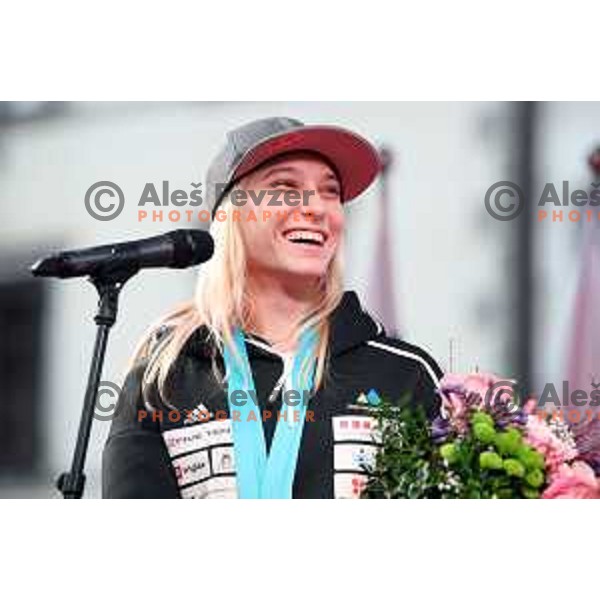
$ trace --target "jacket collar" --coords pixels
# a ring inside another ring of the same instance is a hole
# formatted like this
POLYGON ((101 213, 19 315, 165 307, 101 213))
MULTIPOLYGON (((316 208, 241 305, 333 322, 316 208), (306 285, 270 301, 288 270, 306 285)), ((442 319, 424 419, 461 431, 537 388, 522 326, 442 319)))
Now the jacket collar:
POLYGON ((335 356, 348 350, 384 333, 384 328, 363 309, 355 292, 347 290, 331 316, 331 354, 335 356))

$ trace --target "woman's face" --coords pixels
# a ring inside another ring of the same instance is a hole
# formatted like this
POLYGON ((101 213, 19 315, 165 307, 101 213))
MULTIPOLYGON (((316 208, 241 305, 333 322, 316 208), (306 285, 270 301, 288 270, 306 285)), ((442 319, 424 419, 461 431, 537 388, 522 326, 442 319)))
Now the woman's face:
POLYGON ((281 158, 254 172, 240 182, 240 187, 246 191, 246 204, 234 210, 240 210, 240 224, 246 252, 248 275, 269 274, 289 278, 319 278, 324 276, 341 242, 344 222, 340 182, 328 164, 311 154, 297 153, 281 158), (253 201, 250 191, 258 198, 265 191, 258 207, 253 201), (286 204, 286 197, 298 203, 298 207, 286 204), (268 206, 272 200, 276 200, 282 205, 268 206), (257 217, 249 221, 251 211, 257 217))

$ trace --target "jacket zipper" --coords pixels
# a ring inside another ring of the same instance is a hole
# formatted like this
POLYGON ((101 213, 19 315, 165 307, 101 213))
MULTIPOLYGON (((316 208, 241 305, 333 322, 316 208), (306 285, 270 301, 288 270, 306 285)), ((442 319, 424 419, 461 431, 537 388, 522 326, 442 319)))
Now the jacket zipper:
POLYGON ((283 368, 282 373, 268 397, 267 401, 267 405, 271 405, 275 402, 291 371, 293 357, 290 355, 282 355, 274 351, 271 347, 256 340, 250 339, 247 336, 244 340, 255 345, 278 357, 283 363, 283 368))
POLYGON ((283 368, 282 373, 276 383, 267 400, 267 404, 274 404, 284 385, 290 373, 292 364, 292 357, 288 355, 289 356, 284 357, 280 357, 283 363, 283 368))

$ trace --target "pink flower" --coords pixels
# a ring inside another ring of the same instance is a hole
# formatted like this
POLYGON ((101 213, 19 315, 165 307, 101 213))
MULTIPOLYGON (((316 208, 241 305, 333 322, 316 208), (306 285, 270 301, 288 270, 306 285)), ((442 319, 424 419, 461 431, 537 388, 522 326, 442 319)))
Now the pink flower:
POLYGON ((546 499, 600 499, 600 479, 596 478, 594 471, 587 463, 580 461, 576 461, 571 465, 562 464, 557 470, 549 486, 544 492, 542 497, 546 499))
MULTIPOLYGON (((476 410, 488 410, 492 407, 486 405, 486 396, 489 390, 499 382, 510 381, 488 373, 471 373, 467 374, 447 373, 441 382, 443 412, 456 431, 463 433, 467 430, 469 415, 476 410)), ((492 401, 499 391, 495 388, 492 401)))
POLYGON ((442 388, 463 388, 466 394, 477 394, 483 400, 489 388, 493 386, 497 382, 505 380, 493 374, 485 373, 478 373, 460 374, 450 373, 445 375, 441 383, 442 388))
POLYGON ((524 411, 527 415, 535 413, 538 407, 538 401, 535 397, 531 396, 532 397, 527 398, 524 405, 523 409, 524 411))
POLYGON ((552 477, 563 464, 572 460, 577 456, 577 449, 572 439, 566 435, 563 440, 554 432, 559 423, 554 423, 554 428, 551 422, 536 413, 531 413, 527 417, 525 441, 539 452, 544 455, 546 467, 551 477, 552 477))

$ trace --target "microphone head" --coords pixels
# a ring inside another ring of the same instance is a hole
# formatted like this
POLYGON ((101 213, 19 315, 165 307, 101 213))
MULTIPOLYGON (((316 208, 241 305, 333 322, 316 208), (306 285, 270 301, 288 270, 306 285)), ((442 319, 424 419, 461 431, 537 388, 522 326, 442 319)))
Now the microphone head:
POLYGON ((191 229, 180 229, 169 233, 174 249, 173 260, 170 266, 174 268, 184 268, 202 263, 210 259, 214 252, 214 242, 212 236, 206 231, 191 229))
POLYGON ((207 261, 212 257, 214 250, 214 243, 210 234, 206 231, 190 229, 180 229, 152 238, 131 242, 93 247, 77 251, 63 252, 41 259, 29 268, 35 277, 55 277, 64 278, 84 276, 105 277, 128 274, 129 277, 141 269, 150 267, 185 268, 207 261))
POLYGON ((52 277, 59 276, 63 267, 63 261, 57 254, 49 257, 39 260, 29 268, 33 276, 40 277, 52 277))

